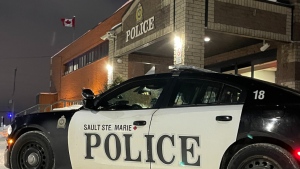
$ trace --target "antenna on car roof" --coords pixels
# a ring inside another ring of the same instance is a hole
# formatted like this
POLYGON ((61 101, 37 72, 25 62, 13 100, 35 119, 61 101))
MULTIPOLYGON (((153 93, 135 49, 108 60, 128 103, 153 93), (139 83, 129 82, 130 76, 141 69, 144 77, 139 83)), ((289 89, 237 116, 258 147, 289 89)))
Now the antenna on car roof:
POLYGON ((217 73, 217 72, 210 70, 202 68, 196 67, 197 66, 185 65, 173 65, 168 67, 170 68, 168 69, 175 70, 184 70, 182 71, 188 70, 200 72, 211 73, 217 73))

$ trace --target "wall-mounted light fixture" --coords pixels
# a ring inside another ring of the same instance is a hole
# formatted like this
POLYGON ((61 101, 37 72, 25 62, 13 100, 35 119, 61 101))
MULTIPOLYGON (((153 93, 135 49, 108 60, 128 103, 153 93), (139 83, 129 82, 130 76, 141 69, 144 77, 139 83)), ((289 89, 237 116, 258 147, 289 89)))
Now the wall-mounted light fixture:
POLYGON ((110 84, 114 83, 113 82, 113 67, 111 65, 107 64, 106 66, 108 75, 108 79, 107 83, 110 84))
POLYGON ((270 47, 270 44, 265 42, 265 39, 263 42, 263 46, 259 49, 262 51, 264 51, 270 47))
POLYGON ((174 41, 174 48, 175 62, 176 66, 178 64, 182 64, 183 58, 183 53, 182 55, 183 49, 183 45, 184 43, 181 37, 176 35, 175 34, 174 41))
POLYGON ((121 64, 123 62, 121 58, 118 58, 117 61, 117 63, 121 64))
POLYGON ((116 32, 112 30, 107 32, 105 32, 107 33, 100 38, 103 40, 108 40, 106 39, 110 40, 114 40, 112 39, 116 38, 115 33, 116 32))
POLYGON ((206 36, 205 35, 204 40, 205 42, 209 42, 211 40, 210 37, 206 36))

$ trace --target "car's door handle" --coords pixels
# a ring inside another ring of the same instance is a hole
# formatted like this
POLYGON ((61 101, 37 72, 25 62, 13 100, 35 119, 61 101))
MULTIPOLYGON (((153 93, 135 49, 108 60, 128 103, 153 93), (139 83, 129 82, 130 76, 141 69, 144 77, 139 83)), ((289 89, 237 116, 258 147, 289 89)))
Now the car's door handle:
POLYGON ((146 125, 146 121, 135 121, 134 120, 133 125, 140 126, 145 126, 146 125))
POLYGON ((216 119, 216 121, 231 121, 232 120, 232 116, 217 116, 216 119))

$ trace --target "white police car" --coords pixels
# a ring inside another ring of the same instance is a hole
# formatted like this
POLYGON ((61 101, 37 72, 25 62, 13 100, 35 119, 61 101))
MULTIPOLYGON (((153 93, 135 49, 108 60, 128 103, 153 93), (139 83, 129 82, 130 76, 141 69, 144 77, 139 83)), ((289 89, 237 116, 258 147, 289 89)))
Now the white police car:
POLYGON ((143 76, 131 79, 96 97, 89 89, 83 90, 85 106, 79 110, 59 111, 33 114, 16 117, 11 127, 11 131, 8 137, 8 146, 5 156, 5 166, 15 169, 66 169, 71 168, 108 169, 175 169, 179 168, 226 169, 299 169, 300 155, 300 94, 293 90, 265 82, 239 76, 215 73, 193 69, 179 69, 168 73, 143 76))

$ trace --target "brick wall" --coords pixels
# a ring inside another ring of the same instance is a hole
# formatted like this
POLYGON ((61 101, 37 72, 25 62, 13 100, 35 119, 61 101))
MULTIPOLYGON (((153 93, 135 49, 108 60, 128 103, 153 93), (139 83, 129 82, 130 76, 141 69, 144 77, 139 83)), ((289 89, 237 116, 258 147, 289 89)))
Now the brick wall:
POLYGON ((122 63, 117 63, 117 58, 114 58, 112 59, 113 63, 114 67, 113 65, 113 78, 115 79, 116 77, 120 77, 124 80, 127 80, 128 78, 128 55, 125 55, 119 58, 122 60, 122 63))
POLYGON ((292 8, 262 2, 250 0, 243 0, 239 1, 235 0, 214 0, 209 2, 208 19, 208 29, 224 32, 231 33, 251 37, 255 37, 264 39, 268 39, 284 41, 291 41, 291 32, 292 12, 292 8))
POLYGON ((52 104, 52 103, 57 101, 57 93, 40 93, 38 96, 38 103, 36 104, 52 104))
MULTIPOLYGON (((52 109, 51 108, 49 105, 55 103, 58 99, 57 100, 58 96, 57 93, 39 93, 38 96, 37 104, 41 104, 39 106, 39 111, 42 112, 46 112, 52 109)), ((54 108, 56 107, 51 107, 54 108)))
POLYGON ((300 1, 296 2, 294 4, 294 16, 293 20, 294 18, 293 23, 294 24, 293 31, 293 40, 296 41, 300 41, 300 30, 299 32, 300 28, 300 1))
POLYGON ((74 100, 78 100, 82 99, 81 92, 83 87, 84 88, 90 88, 95 94, 99 94, 100 91, 103 90, 104 85, 107 83, 107 70, 106 66, 108 61, 108 57, 105 57, 82 68, 72 72, 66 75, 61 78, 61 90, 60 95, 58 99, 74 100))
POLYGON ((289 44, 285 44, 281 45, 278 49, 277 61, 278 63, 276 75, 276 83, 277 83, 281 85, 296 89, 296 90, 300 90, 300 43, 291 43, 289 44))
POLYGON ((250 29, 259 30, 276 33, 283 34, 287 33, 286 32, 286 14, 279 13, 263 10, 258 9, 254 9, 249 7, 233 4, 222 2, 217 1, 215 2, 214 21, 217 23, 229 25, 246 28, 250 29))
POLYGON ((50 80, 51 84, 50 88, 50 92, 55 93, 60 93, 61 80, 61 76, 63 75, 64 68, 61 60, 62 60, 61 56, 60 55, 56 55, 58 56, 51 58, 51 66, 50 64, 51 69, 50 72, 51 70, 50 80))
MULTIPOLYGON (((175 8, 175 31, 176 35, 180 37, 182 42, 186 42, 182 45, 182 64, 187 65, 191 65, 199 67, 204 67, 204 35, 205 7, 205 0, 190 0, 188 1, 176 1, 175 8)), ((175 58, 178 51, 174 51, 174 57, 175 58)), ((174 59, 174 62, 176 65, 176 60, 174 59)))

